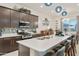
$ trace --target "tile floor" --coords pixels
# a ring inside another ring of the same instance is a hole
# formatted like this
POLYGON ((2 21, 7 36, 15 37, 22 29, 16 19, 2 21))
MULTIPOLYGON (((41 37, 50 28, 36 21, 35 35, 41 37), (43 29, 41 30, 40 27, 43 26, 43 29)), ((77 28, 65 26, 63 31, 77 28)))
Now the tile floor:
POLYGON ((4 55, 1 56, 18 56, 18 49, 17 51, 11 52, 4 55))
MULTIPOLYGON (((8 53, 6 54, 1 56, 18 56, 18 50, 10 53, 8 53)), ((75 56, 79 56, 79 43, 76 47, 77 51, 77 55, 75 56)))

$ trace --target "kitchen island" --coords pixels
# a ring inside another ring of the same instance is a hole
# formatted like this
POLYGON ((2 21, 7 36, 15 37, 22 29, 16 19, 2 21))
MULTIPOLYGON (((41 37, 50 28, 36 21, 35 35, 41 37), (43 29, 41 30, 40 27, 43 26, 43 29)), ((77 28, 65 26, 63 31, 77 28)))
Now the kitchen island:
POLYGON ((62 42, 65 41, 70 37, 72 36, 71 35, 67 35, 63 36, 54 36, 48 39, 47 38, 43 40, 41 40, 39 39, 43 37, 33 38, 29 40, 25 40, 19 41, 16 42, 19 44, 19 50, 18 54, 21 56, 42 56, 46 54, 48 50, 49 50, 62 42))

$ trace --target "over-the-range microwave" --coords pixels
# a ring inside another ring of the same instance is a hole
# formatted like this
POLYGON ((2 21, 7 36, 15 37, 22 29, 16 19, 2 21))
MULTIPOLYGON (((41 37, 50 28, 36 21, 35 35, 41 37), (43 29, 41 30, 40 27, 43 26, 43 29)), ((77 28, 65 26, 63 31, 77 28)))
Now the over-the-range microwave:
POLYGON ((19 24, 20 28, 21 26, 25 27, 30 26, 30 22, 20 21, 19 24))

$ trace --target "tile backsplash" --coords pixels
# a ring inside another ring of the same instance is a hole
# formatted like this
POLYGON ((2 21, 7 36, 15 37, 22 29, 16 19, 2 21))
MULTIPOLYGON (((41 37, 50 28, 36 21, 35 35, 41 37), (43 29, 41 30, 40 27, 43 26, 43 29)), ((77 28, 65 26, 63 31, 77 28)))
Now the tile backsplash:
POLYGON ((12 33, 16 33, 16 30, 18 29, 14 28, 3 28, 2 30, 2 34, 12 33))
POLYGON ((2 28, 1 30, 0 28, 0 33, 3 34, 16 33, 17 33, 17 30, 24 30, 26 32, 36 32, 36 29, 32 28, 33 29, 21 28, 2 28))

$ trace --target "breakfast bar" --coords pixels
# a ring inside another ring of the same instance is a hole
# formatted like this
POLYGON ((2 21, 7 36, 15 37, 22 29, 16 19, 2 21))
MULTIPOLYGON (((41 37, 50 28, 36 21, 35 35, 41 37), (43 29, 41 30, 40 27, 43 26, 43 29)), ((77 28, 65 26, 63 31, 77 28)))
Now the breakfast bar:
POLYGON ((52 36, 49 38, 48 39, 46 38, 42 40, 39 40, 43 38, 43 37, 34 38, 27 40, 17 41, 18 44, 19 42, 19 53, 18 51, 19 55, 25 55, 29 56, 27 55, 33 56, 42 56, 46 54, 49 50, 62 42, 66 41, 70 36, 71 38, 71 35, 66 35, 64 36, 52 36), (23 53, 22 54, 22 52, 23 52, 23 53), (29 54, 27 54, 27 53, 28 53, 29 54))

